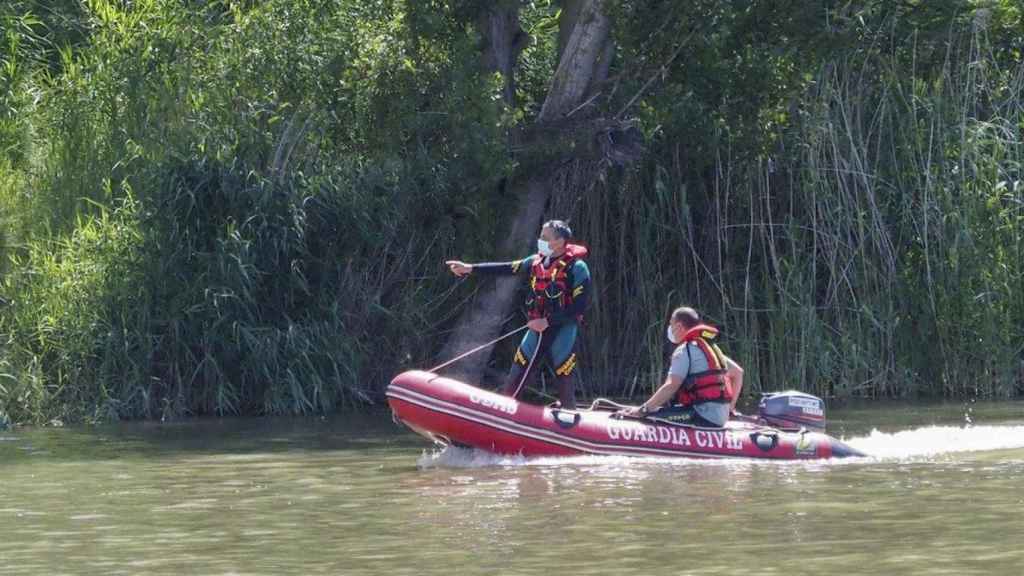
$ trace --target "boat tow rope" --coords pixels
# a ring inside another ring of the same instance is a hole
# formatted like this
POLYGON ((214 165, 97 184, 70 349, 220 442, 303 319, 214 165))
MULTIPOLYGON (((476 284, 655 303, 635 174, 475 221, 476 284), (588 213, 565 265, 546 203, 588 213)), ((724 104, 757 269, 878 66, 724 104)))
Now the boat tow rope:
MULTIPOLYGON (((495 344, 500 341, 503 340, 528 328, 528 324, 522 326, 487 343, 472 349, 435 367, 428 370, 428 372, 435 372, 456 362, 468 356, 495 344)), ((534 355, 536 357, 536 350, 534 355)))

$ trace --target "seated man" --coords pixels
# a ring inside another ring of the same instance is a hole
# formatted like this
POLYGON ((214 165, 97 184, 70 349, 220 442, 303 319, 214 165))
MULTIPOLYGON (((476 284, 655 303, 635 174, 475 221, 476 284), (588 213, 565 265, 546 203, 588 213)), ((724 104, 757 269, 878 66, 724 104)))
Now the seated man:
POLYGON ((691 308, 681 307, 672 313, 667 331, 668 340, 678 345, 673 354, 667 378, 661 387, 642 405, 620 411, 625 416, 649 416, 674 422, 706 427, 722 427, 726 423, 742 389, 743 370, 737 363, 722 353, 718 346, 710 342, 719 334, 717 329, 701 323, 698 313, 691 308))

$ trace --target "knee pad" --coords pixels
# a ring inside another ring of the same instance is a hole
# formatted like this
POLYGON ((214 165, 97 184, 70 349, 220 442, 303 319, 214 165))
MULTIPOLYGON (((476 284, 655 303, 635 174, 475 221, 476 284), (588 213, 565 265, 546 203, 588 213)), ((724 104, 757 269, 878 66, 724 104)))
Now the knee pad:
POLYGON ((524 367, 528 365, 528 360, 523 352, 521 346, 519 349, 518 347, 514 356, 514 364, 524 367))
POLYGON ((563 363, 556 367, 555 372, 556 376, 570 376, 576 368, 577 361, 576 354, 572 353, 563 363))

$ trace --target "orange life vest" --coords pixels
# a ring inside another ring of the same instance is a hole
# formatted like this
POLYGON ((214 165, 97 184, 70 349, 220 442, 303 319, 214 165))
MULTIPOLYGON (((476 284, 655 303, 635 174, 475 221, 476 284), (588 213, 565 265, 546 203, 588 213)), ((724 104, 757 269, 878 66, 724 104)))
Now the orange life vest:
MULTIPOLYGON (((729 402, 733 399, 733 392, 726 378, 726 368, 724 356, 717 347, 709 342, 718 336, 718 330, 713 327, 701 324, 687 331, 680 346, 685 346, 688 356, 693 348, 697 348, 706 358, 709 369, 702 372, 688 374, 684 380, 678 392, 676 400, 678 404, 689 405, 712 401, 729 402)), ((692 357, 690 365, 692 370, 692 357)))
POLYGON ((569 272, 576 260, 584 258, 589 253, 585 247, 573 244, 567 244, 564 253, 551 261, 545 267, 543 255, 538 254, 534 256, 531 268, 531 277, 530 281, 531 293, 527 302, 528 310, 528 316, 532 319, 546 317, 560 309, 565 309, 572 305, 573 299, 573 288, 570 283, 569 272))

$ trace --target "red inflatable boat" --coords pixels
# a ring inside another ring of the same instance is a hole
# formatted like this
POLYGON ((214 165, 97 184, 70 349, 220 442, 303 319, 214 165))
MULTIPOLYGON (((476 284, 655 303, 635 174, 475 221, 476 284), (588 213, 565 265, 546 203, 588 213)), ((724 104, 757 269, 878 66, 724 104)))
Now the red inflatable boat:
POLYGON ((529 404, 429 372, 411 371, 398 375, 387 388, 386 395, 395 418, 427 438, 442 443, 472 447, 496 453, 544 456, 588 454, 706 458, 818 459, 865 455, 824 433, 824 409, 820 398, 797 392, 783 392, 765 396, 761 403, 758 417, 747 417, 729 422, 724 428, 705 428, 682 425, 652 419, 619 418, 609 409, 600 409, 598 401, 589 409, 571 411, 529 404))

